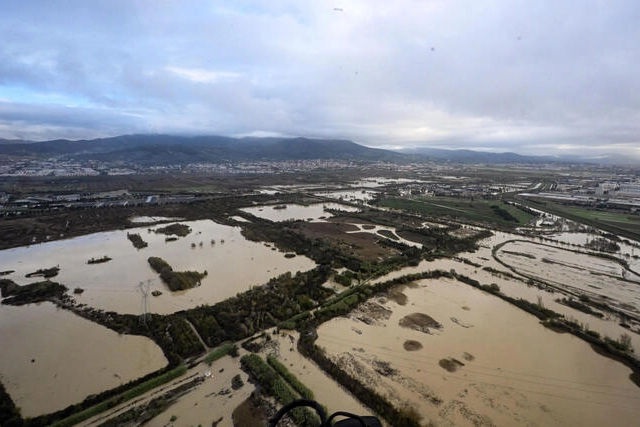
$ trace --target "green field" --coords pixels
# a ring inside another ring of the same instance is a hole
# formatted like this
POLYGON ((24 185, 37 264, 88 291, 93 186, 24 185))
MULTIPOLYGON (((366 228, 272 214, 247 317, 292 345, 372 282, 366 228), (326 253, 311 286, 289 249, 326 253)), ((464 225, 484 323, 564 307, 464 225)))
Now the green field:
POLYGON ((618 212, 598 210, 579 206, 564 205, 545 200, 544 202, 526 199, 527 200, 518 200, 534 208, 542 210, 559 216, 595 227, 614 234, 618 234, 636 240, 640 240, 640 215, 626 212, 618 212))
POLYGON ((379 201, 378 205, 430 217, 443 217, 463 221, 480 222, 512 227, 526 225, 534 216, 513 206, 505 204, 498 200, 468 199, 445 197, 412 197, 410 198, 387 198, 379 201))

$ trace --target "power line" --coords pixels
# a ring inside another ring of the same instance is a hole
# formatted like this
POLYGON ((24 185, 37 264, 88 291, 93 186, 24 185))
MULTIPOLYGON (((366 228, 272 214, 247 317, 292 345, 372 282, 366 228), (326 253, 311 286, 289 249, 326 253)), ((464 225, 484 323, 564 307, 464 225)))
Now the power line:
POLYGON ((142 300, 143 312, 142 321, 146 324, 147 315, 148 309, 148 296, 151 282, 152 281, 148 279, 146 283, 141 281, 138 286, 140 291, 142 295, 142 300))

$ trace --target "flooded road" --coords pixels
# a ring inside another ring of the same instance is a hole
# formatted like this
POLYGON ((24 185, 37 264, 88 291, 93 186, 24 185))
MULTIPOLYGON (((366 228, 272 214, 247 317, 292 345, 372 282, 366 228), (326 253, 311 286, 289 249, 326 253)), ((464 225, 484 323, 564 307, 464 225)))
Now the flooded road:
POLYGON ((284 254, 265 244, 246 240, 238 227, 230 227, 208 220, 182 222, 192 228, 191 233, 174 241, 165 241, 166 235, 153 233, 147 228, 141 228, 93 234, 81 237, 0 251, 0 270, 16 270, 11 274, 3 277, 21 284, 27 284, 40 279, 24 276, 39 269, 59 265, 60 273, 52 279, 64 284, 72 291, 76 286, 85 290, 81 295, 73 295, 78 302, 109 311, 122 313, 141 314, 143 302, 139 284, 149 282, 151 291, 157 290, 163 293, 157 297, 148 297, 148 312, 167 314, 205 304, 212 304, 228 298, 286 272, 306 271, 315 267, 315 263, 307 257, 299 256, 287 259, 284 254), (151 256, 157 256, 166 260, 175 271, 193 270, 208 273, 200 286, 189 290, 172 293, 149 266, 147 259, 151 256), (138 233, 149 246, 142 249, 136 249, 126 237, 126 233, 138 233), (86 264, 90 258, 99 258, 105 255, 111 257, 112 261, 96 264, 86 264))
POLYGON ((422 248, 422 244, 405 239, 397 235, 397 229, 394 227, 379 225, 362 224, 349 221, 349 223, 355 225, 359 230, 349 231, 345 233, 368 233, 407 245, 415 247, 422 248), (388 232, 389 234, 385 236, 384 232, 388 232))
POLYGON ((159 347, 147 337, 122 335, 56 307, 49 302, 36 305, 28 305, 19 307, 0 305, 0 379, 24 417, 31 417, 56 411, 81 401, 89 395, 101 392, 145 375, 166 366, 167 361, 159 347))

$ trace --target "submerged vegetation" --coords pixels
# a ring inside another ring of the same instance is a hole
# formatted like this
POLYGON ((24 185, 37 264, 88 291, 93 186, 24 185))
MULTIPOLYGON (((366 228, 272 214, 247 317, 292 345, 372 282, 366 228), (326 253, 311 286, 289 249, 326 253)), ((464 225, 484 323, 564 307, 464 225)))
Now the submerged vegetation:
POLYGON ((148 246, 148 243, 142 239, 142 237, 137 233, 127 233, 127 238, 131 241, 133 245, 136 249, 140 249, 144 248, 148 246))
POLYGON ((67 290, 65 286, 56 282, 48 281, 35 282, 31 284, 20 286, 7 279, 2 279, 0 282, 0 287, 2 290, 2 296, 7 298, 2 300, 2 304, 13 305, 21 305, 47 301, 56 298, 62 298, 67 290))
POLYGON ((104 263, 112 260, 112 258, 106 255, 98 259, 91 257, 87 262, 89 264, 93 264, 104 263))
POLYGON ((60 270, 59 266, 53 266, 55 267, 38 269, 37 271, 26 274, 25 277, 29 278, 33 277, 37 277, 40 276, 46 279, 57 276, 60 270))
POLYGON ((160 234, 171 235, 175 235, 180 237, 184 237, 191 233, 191 228, 187 225, 179 223, 175 223, 167 226, 158 228, 154 230, 155 233, 160 234))

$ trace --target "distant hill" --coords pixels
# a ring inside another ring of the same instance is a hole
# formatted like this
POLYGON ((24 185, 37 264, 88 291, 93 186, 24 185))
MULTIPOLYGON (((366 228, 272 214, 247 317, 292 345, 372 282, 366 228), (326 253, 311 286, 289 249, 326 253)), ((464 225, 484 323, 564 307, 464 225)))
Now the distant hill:
POLYGON ((511 152, 500 152, 502 153, 477 151, 465 149, 454 150, 430 148, 431 147, 418 147, 402 150, 401 152, 407 154, 411 154, 423 156, 434 161, 447 161, 457 163, 478 163, 501 164, 518 164, 543 163, 576 162, 576 159, 561 158, 552 156, 536 156, 522 155, 511 152))
POLYGON ((0 154, 27 157, 54 157, 71 160, 94 160, 108 162, 131 162, 143 165, 160 165, 205 162, 215 163, 222 162, 303 160, 316 159, 336 159, 354 161, 406 161, 410 156, 386 150, 370 148, 345 140, 298 138, 234 138, 219 136, 201 136, 193 137, 162 135, 126 135, 118 137, 76 141, 60 140, 26 143, 8 143, 0 144, 0 154))
POLYGON ((405 149, 399 151, 404 154, 410 154, 416 156, 420 156, 436 162, 469 163, 504 164, 543 164, 547 163, 566 164, 600 165, 607 166, 616 165, 637 167, 640 163, 640 158, 631 156, 625 156, 617 154, 605 154, 597 156, 564 155, 560 156, 541 156, 523 155, 511 152, 491 152, 477 151, 465 149, 453 150, 432 148, 428 147, 414 147, 405 149))

